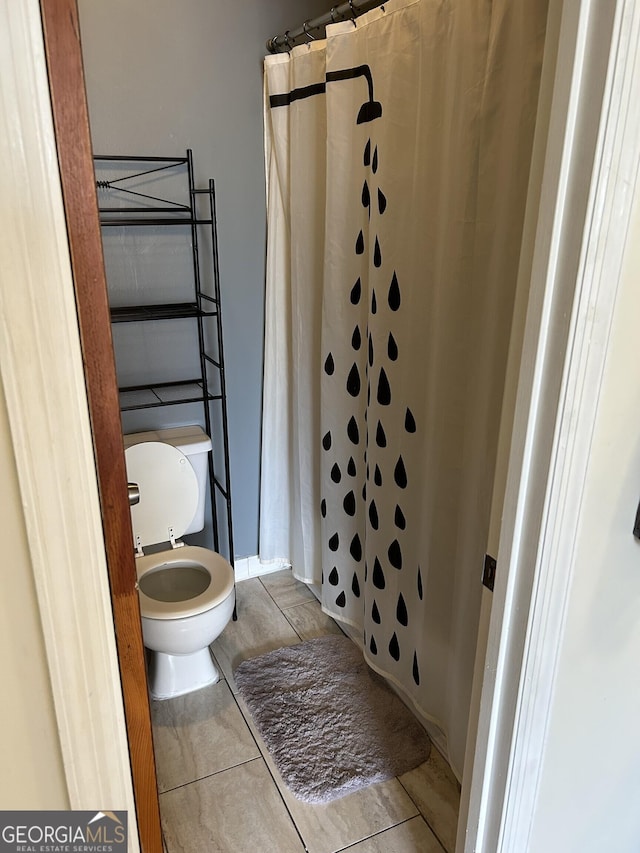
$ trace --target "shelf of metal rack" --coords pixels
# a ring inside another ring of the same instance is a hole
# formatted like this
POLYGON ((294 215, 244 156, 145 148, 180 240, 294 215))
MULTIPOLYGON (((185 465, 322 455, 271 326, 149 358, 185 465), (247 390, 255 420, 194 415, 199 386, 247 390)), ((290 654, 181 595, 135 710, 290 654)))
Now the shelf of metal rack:
MULTIPOLYGON (((210 316, 216 316, 217 311, 205 311, 196 303, 169 303, 165 304, 124 306, 111 308, 111 319, 112 323, 138 322, 158 320, 185 319, 210 316)), ((212 304, 216 304, 212 298, 212 304)))
POLYGON ((185 302, 127 305, 110 308, 112 323, 141 323, 181 319, 193 320, 197 329, 200 371, 198 375, 181 380, 120 387, 120 404, 122 412, 196 403, 203 405, 205 430, 212 438, 214 449, 209 455, 209 466, 214 548, 220 551, 221 533, 217 496, 221 496, 225 510, 228 557, 233 565, 233 533, 229 463, 228 425, 220 295, 215 184, 211 179, 205 189, 195 188, 192 152, 188 150, 185 157, 176 158, 112 155, 95 156, 101 225, 105 227, 182 226, 190 228, 193 287, 193 298, 185 302), (183 175, 188 187, 188 203, 140 191, 145 182, 151 183, 169 172, 179 178, 183 175), (218 422, 222 424, 222 436, 213 435, 212 407, 220 406, 218 422), (200 233, 204 228, 207 234, 207 264, 202 263, 199 240, 200 233), (205 323, 213 324, 207 328, 216 358, 205 349, 205 323), (199 214, 199 201, 207 208, 204 216, 199 214), (108 177, 103 175, 110 170, 116 173, 108 177), (208 371, 216 371, 215 381, 208 371), (217 475, 222 463, 223 475, 217 475))

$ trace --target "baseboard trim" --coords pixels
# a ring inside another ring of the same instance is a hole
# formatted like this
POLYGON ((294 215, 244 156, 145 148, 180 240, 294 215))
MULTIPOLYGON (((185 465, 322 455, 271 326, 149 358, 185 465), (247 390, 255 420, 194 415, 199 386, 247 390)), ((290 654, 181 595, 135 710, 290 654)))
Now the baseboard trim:
POLYGON ((234 563, 235 577, 236 582, 283 570, 291 567, 290 563, 283 559, 278 559, 266 561, 261 561, 258 555, 235 559, 234 563))

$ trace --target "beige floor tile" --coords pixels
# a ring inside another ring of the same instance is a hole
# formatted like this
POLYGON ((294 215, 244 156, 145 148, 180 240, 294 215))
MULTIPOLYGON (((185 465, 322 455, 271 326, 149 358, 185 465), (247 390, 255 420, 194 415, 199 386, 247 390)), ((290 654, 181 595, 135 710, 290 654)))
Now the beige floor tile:
POLYGON ((291 569, 284 570, 261 576, 260 581, 276 603, 280 609, 284 610, 289 607, 306 602, 312 599, 316 600, 312 591, 304 584, 294 578, 291 569))
POLYGON ((417 815, 417 809, 396 779, 376 784, 344 797, 322 805, 306 804, 292 796, 277 775, 276 782, 306 846, 309 853, 332 853, 365 838, 417 815))
POLYGON ((431 831, 422 817, 416 817, 354 845, 346 849, 344 853, 443 853, 443 848, 431 831))
POLYGON ((459 804, 459 786, 448 766, 435 748, 429 761, 400 778, 376 785, 324 805, 310 805, 296 799, 284 784, 256 731, 242 697, 235 697, 247 722, 238 728, 238 708, 234 714, 229 688, 235 690, 231 672, 241 661, 270 650, 329 633, 340 632, 338 625, 323 613, 315 597, 287 571, 242 582, 237 586, 239 619, 229 625, 211 648, 228 682, 208 689, 219 696, 210 702, 204 690, 183 699, 187 708, 156 702, 153 708, 158 770, 162 790, 174 789, 160 795, 167 853, 210 853, 255 853, 302 851, 301 834, 309 853, 332 853, 346 849, 359 853, 442 853, 442 847, 453 853, 459 804), (247 726, 256 737, 264 759, 253 759, 257 749, 251 737, 247 740, 247 726), (189 777, 200 781, 183 784, 189 777), (275 601, 285 608, 284 616, 275 601), (291 816, 299 829, 297 835, 291 816))
POLYGON ((313 601, 287 608, 284 614, 294 629, 303 641, 331 634, 339 634, 343 633, 336 622, 322 611, 319 603, 314 597, 313 601))
POLYGON ((421 813, 447 852, 452 853, 455 849, 456 834, 460 800, 459 786, 456 778, 447 763, 437 750, 433 747, 429 760, 415 769, 399 777, 401 783, 419 808, 421 813))
POLYGON ((349 795, 322 805, 309 804, 295 798, 283 781, 270 755, 255 728, 253 721, 244 701, 238 696, 238 703, 252 731, 256 737, 260 749, 309 853, 332 853, 419 814, 416 806, 396 779, 376 784, 349 795))
POLYGON ((238 614, 238 621, 230 621, 220 636, 211 646, 212 651, 232 690, 236 692, 232 672, 243 660, 257 656, 277 648, 295 644, 300 641, 298 636, 257 578, 239 582, 236 587, 238 614))
POLYGON ((304 849, 264 762, 258 759, 160 795, 160 808, 168 853, 303 853, 304 849))
POLYGON ((216 684, 175 699, 152 702, 152 714, 154 741, 159 791, 165 791, 255 758, 260 755, 253 738, 226 682, 222 680, 216 684))

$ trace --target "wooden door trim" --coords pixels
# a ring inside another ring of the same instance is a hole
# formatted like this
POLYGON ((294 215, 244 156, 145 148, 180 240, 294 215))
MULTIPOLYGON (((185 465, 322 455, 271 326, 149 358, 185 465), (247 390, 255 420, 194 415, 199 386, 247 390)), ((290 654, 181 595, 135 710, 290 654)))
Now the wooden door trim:
POLYGON ((76 299, 87 394, 93 439, 105 545, 128 738, 137 817, 141 848, 148 853, 162 853, 162 843, 156 775, 141 625, 132 542, 131 520, 126 495, 127 483, 105 273, 104 268, 80 41, 79 22, 76 0, 40 0, 54 124, 76 299))

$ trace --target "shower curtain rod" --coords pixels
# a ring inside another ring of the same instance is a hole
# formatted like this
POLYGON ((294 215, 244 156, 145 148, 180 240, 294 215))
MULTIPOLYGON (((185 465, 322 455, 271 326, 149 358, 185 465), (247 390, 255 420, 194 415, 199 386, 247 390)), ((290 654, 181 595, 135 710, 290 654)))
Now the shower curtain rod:
POLYGON ((297 41, 305 38, 309 41, 315 40, 310 31, 323 29, 329 24, 344 20, 355 19, 357 15, 377 6, 382 5, 381 0, 350 0, 332 8, 328 12, 316 18, 308 20, 295 29, 287 31, 283 34, 274 37, 267 40, 266 47, 271 54, 290 50, 295 45, 297 41))

